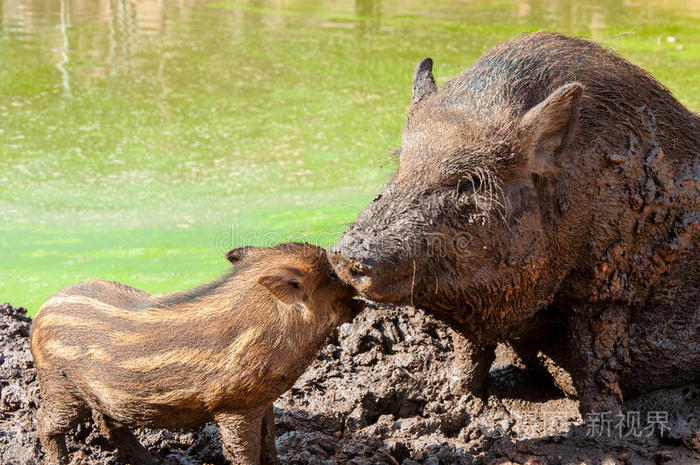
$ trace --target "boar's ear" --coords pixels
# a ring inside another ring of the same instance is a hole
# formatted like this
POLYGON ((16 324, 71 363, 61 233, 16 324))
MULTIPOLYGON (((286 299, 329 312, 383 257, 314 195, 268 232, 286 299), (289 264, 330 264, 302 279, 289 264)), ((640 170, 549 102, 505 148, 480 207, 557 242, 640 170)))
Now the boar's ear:
POLYGON ((417 66, 414 73, 412 89, 412 103, 415 105, 428 95, 436 91, 437 87, 432 72, 433 61, 429 57, 422 60, 417 66))
POLYGON ((526 148, 532 170, 536 172, 550 171, 555 165, 555 156, 569 144, 575 133, 578 119, 580 103, 583 91, 583 85, 577 82, 573 82, 564 85, 555 90, 543 101, 529 110, 522 118, 520 122, 520 127, 527 136, 528 143, 526 148))
POLYGON ((231 263, 237 263, 252 251, 256 247, 248 246, 241 246, 243 247, 238 247, 231 250, 227 252, 226 257, 231 263))
POLYGON ((291 267, 281 267, 269 270, 264 274, 258 278, 257 282, 263 286, 271 292, 275 298, 286 304, 294 304, 304 300, 308 297, 308 283, 307 274, 299 268, 291 267))

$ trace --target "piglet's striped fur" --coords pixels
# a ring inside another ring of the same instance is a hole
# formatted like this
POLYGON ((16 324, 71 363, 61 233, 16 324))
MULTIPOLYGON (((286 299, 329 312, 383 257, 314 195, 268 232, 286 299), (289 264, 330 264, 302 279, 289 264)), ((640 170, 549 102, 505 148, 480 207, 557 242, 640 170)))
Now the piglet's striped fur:
POLYGON ((363 307, 351 287, 341 282, 332 272, 323 249, 306 244, 290 243, 271 248, 243 247, 227 253, 235 268, 223 278, 188 291, 155 296, 123 284, 101 281, 87 281, 68 287, 54 295, 42 306, 31 327, 31 346, 43 398, 37 419, 47 464, 65 464, 69 461, 63 434, 91 414, 105 435, 115 443, 124 458, 134 464, 156 464, 155 458, 137 441, 128 427, 191 428, 214 420, 220 428, 224 454, 232 464, 277 464, 271 402, 288 389, 310 364, 330 332, 341 323, 348 321, 363 307))

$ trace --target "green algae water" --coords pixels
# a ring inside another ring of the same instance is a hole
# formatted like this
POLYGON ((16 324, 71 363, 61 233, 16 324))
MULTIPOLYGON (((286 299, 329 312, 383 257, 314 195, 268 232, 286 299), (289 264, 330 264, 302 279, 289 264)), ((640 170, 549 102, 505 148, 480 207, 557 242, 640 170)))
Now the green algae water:
POLYGON ((700 1, 464 1, 336 1, 68 0, 0 0, 0 300, 28 307, 31 314, 55 291, 75 281, 94 278, 122 281, 157 294, 200 284, 226 270, 225 250, 240 244, 269 245, 288 240, 306 240, 324 246, 332 244, 361 208, 379 191, 397 164, 391 150, 397 147, 410 98, 412 70, 419 59, 432 55, 439 84, 464 69, 487 48, 519 33, 543 29, 594 38, 651 72, 691 109, 700 110, 700 1))

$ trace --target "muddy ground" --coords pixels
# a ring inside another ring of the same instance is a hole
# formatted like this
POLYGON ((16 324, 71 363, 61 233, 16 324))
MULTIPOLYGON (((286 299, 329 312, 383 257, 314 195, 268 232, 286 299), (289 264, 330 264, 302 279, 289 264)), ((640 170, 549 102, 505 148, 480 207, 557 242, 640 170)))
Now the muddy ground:
MULTIPOLYGON (((289 392, 276 402, 277 444, 282 465, 371 464, 503 464, 700 464, 700 385, 659 392, 626 403, 628 428, 617 419, 595 418, 581 419, 576 402, 525 369, 508 349, 500 346, 496 365, 492 370, 488 402, 457 392, 451 370, 452 355, 450 333, 443 324, 411 308, 371 307, 332 336, 314 363, 289 392)), ((39 464, 42 457, 33 416, 40 395, 29 349, 28 335, 30 322, 23 309, 3 304, 0 309, 0 464, 39 464)), ((145 445, 168 464, 224 464, 215 426, 209 425, 193 431, 138 430, 138 436, 145 445)), ((67 437, 74 464, 121 464, 112 446, 86 422, 67 437)))

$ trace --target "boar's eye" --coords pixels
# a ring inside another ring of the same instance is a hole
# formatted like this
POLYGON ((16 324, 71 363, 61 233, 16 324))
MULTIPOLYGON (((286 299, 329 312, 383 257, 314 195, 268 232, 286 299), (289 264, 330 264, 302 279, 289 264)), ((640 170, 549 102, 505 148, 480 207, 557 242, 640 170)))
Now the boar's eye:
POLYGON ((459 183, 458 188, 458 192, 461 194, 466 192, 472 189, 473 185, 471 180, 464 180, 459 183))
POLYGON ((472 178, 470 179, 466 179, 461 181, 458 185, 458 192, 461 194, 471 191, 475 191, 479 189, 481 185, 479 178, 472 178))

